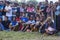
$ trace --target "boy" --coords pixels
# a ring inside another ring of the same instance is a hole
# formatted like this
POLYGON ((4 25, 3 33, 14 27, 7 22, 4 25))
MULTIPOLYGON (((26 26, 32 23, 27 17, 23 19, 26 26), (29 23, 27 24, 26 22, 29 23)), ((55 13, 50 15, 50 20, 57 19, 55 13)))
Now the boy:
POLYGON ((49 17, 48 16, 47 21, 45 25, 45 30, 47 34, 51 34, 51 35, 55 33, 56 33, 56 28, 54 24, 54 21, 53 23, 51 17, 49 17))
POLYGON ((6 30, 10 29, 9 28, 10 21, 9 21, 7 16, 5 16, 5 20, 3 21, 2 22, 3 25, 5 29, 6 30))
POLYGON ((6 15, 11 22, 12 14, 12 7, 10 6, 10 2, 6 1, 6 3, 5 10, 4 10, 6 13, 6 15))
MULTIPOLYGON (((13 16, 12 21, 9 26, 10 30, 14 31, 14 29, 15 31, 18 26, 18 21, 17 23, 15 16, 14 18, 13 16)), ((18 30, 18 29, 17 28, 17 30, 18 30)))

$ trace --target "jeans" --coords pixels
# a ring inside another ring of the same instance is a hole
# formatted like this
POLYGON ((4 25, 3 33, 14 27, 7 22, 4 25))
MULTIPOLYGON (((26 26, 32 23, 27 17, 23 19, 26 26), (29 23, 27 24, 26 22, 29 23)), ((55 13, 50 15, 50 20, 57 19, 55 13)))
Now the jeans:
POLYGON ((2 13, 0 11, 0 16, 2 16, 2 13))
POLYGON ((0 30, 4 30, 4 27, 1 23, 0 26, 0 30))
POLYGON ((9 19, 7 20, 12 21, 12 16, 7 18, 9 19))

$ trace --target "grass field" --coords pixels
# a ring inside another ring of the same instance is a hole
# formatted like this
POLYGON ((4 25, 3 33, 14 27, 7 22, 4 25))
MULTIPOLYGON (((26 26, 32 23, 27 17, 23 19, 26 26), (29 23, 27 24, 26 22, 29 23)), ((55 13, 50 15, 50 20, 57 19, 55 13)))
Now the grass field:
POLYGON ((35 32, 30 32, 32 33, 26 32, 9 32, 3 31, 5 32, 0 32, 0 40, 60 40, 60 36, 50 35, 42 34, 35 32))

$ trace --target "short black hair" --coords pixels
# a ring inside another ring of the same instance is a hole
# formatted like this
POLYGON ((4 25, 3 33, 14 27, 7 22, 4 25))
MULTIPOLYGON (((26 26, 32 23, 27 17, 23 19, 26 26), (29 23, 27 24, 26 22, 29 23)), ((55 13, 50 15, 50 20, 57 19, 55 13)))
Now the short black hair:
POLYGON ((14 17, 16 20, 16 17, 14 16, 12 16, 12 21, 14 17))
POLYGON ((0 2, 4 2, 2 1, 0 1, 0 2))
POLYGON ((8 4, 10 4, 10 2, 8 1, 5 2, 8 4))

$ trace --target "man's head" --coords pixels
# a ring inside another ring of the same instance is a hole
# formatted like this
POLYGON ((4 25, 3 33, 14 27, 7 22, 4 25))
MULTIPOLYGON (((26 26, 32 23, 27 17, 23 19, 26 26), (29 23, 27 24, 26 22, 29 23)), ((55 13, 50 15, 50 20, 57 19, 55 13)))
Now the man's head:
POLYGON ((6 1, 6 6, 9 6, 10 4, 10 2, 8 1, 6 1))
POLYGON ((1 6, 3 3, 3 1, 0 1, 1 6))
POLYGON ((53 6, 53 1, 50 1, 50 5, 53 6))
POLYGON ((16 21, 16 17, 12 17, 12 21, 16 21))
POLYGON ((40 17, 37 16, 36 19, 38 22, 40 19, 40 17))
POLYGON ((7 15, 6 17, 5 15, 5 21, 9 20, 8 19, 7 15))
POLYGON ((46 20, 49 25, 52 21, 51 17, 48 17, 46 20))

